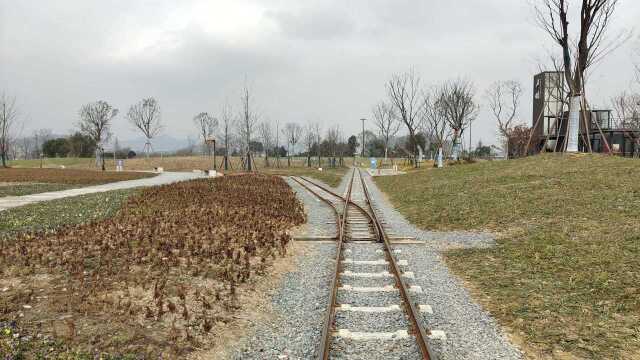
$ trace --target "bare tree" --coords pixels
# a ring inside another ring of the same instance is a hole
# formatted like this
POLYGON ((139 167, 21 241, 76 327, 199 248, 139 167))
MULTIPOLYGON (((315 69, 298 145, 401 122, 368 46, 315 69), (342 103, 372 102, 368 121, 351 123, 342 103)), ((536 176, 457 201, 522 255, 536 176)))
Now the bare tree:
POLYGON ((518 111, 520 100, 522 93, 522 87, 520 83, 516 81, 500 81, 492 84, 487 90, 485 95, 487 99, 489 107, 495 118, 498 124, 498 131, 500 135, 504 140, 504 150, 506 159, 509 159, 509 135, 514 125, 518 111))
POLYGON ((224 154, 223 161, 224 165, 224 170, 229 170, 229 157, 230 135, 231 128, 233 121, 233 114, 231 106, 229 102, 225 102, 222 107, 221 112, 222 139, 224 146, 224 154))
POLYGON ((2 161, 2 167, 8 167, 7 162, 11 144, 13 140, 13 131, 18 119, 18 111, 15 102, 15 97, 10 97, 3 92, 0 96, 0 157, 2 161))
POLYGON ((34 131, 33 135, 35 146, 34 158, 41 157, 43 154, 43 146, 46 141, 50 140, 53 136, 51 129, 40 129, 35 131, 34 131))
MULTIPOLYGON (((412 143, 417 144, 417 138, 416 140, 417 130, 421 122, 422 108, 420 94, 421 90, 420 77, 416 74, 414 70, 401 74, 394 74, 387 84, 387 90, 391 105, 395 108, 395 112, 400 120, 406 127, 412 143)), ((419 151, 416 145, 414 148, 414 165, 417 169, 419 165, 418 161, 419 151)))
POLYGON ((579 22, 579 30, 574 39, 569 28, 570 18, 569 0, 542 0, 542 4, 535 6, 537 21, 541 27, 562 48, 562 68, 569 91, 569 117, 567 131, 566 152, 578 152, 578 144, 580 112, 583 102, 585 73, 592 65, 602 58, 625 40, 625 33, 621 31, 613 41, 607 41, 606 36, 607 30, 611 22, 618 0, 582 0, 581 4, 579 22))
POLYGON ((316 148, 316 152, 318 164, 318 168, 322 167, 321 158, 321 129, 321 125, 318 123, 314 123, 312 126, 314 134, 315 134, 315 140, 317 145, 316 148))
POLYGON ((474 99, 475 95, 475 89, 473 84, 466 80, 459 79, 446 82, 439 88, 438 103, 444 113, 443 114, 449 126, 453 132, 451 158, 456 161, 460 158, 459 157, 462 135, 471 123, 477 116, 479 108, 474 99))
POLYGON ((328 150, 328 154, 331 158, 331 167, 335 167, 335 161, 337 153, 340 134, 339 128, 337 126, 334 128, 328 128, 326 136, 326 141, 328 150))
POLYGON ((118 109, 114 108, 105 101, 97 101, 95 102, 86 104, 82 106, 79 112, 80 116, 79 126, 82 133, 89 137, 96 144, 96 166, 105 171, 104 152, 104 144, 109 141, 111 134, 110 129, 113 119, 118 113, 118 109))
POLYGON ((315 143, 316 139, 314 127, 314 124, 308 124, 304 129, 304 133, 302 141, 306 149, 307 157, 307 166, 311 168, 311 152, 315 143))
POLYGON ((274 136, 275 134, 275 143, 274 145, 275 149, 276 165, 279 169, 280 167, 280 121, 276 120, 275 124, 276 126, 274 136))
POLYGON ((21 137, 18 142, 17 142, 20 149, 20 156, 24 159, 31 159, 33 155, 34 151, 33 149, 35 146, 35 141, 33 137, 27 136, 21 136, 21 137))
POLYGON ((300 141, 302 134, 303 129, 299 124, 295 123, 287 123, 282 130, 284 136, 287 142, 287 150, 288 166, 291 167, 291 153, 295 152, 295 148, 296 144, 300 141))
POLYGON ((238 127, 240 136, 244 141, 245 152, 246 156, 245 167, 246 171, 252 171, 252 167, 251 142, 254 130, 258 122, 258 118, 257 115, 253 109, 252 98, 248 87, 246 83, 242 91, 241 100, 241 113, 238 120, 239 120, 238 127))
POLYGON ((634 156, 636 157, 640 156, 640 94, 630 94, 626 92, 623 92, 611 99, 613 108, 616 113, 616 126, 631 131, 631 140, 635 142, 635 146, 636 150, 634 156))
POLYGON ((208 141, 210 139, 213 137, 215 130, 218 125, 218 120, 211 115, 206 112, 201 112, 193 118, 193 120, 198 130, 203 142, 203 149, 206 149, 207 155, 211 156, 211 146, 208 141))
POLYGON ((617 126, 624 128, 634 128, 636 124, 635 123, 640 116, 640 94, 633 94, 623 91, 611 99, 612 106, 616 114, 617 122, 617 126))
POLYGON ((450 129, 448 125, 445 109, 442 99, 443 94, 437 89, 432 90, 432 91, 425 93, 423 102, 424 120, 424 124, 425 132, 429 138, 431 138, 438 150, 437 157, 437 167, 443 167, 444 147, 445 143, 450 135, 450 129))
POLYGON ((152 149, 152 139, 159 134, 163 127, 161 123, 161 113, 159 103, 155 98, 151 97, 140 101, 140 102, 130 107, 127 116, 131 124, 141 131, 145 137, 146 141, 143 151, 145 152, 147 159, 152 149))
POLYGON ((265 155, 265 163, 266 167, 270 167, 269 158, 269 151, 273 149, 274 145, 273 143, 274 141, 273 131, 270 122, 264 121, 259 124, 258 129, 259 134, 263 144, 265 155))
POLYGON ((396 136, 402 124, 398 121, 393 107, 384 101, 380 101, 373 109, 374 121, 374 125, 378 128, 380 136, 384 144, 384 155, 385 161, 388 157, 388 150, 391 139, 396 136))

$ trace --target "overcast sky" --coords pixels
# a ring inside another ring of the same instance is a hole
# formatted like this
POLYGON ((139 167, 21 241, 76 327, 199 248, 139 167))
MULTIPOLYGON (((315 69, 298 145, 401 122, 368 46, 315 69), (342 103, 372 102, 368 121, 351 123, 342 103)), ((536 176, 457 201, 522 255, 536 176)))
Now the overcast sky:
MULTIPOLYGON (((199 112, 219 113, 222 103, 227 100, 238 110, 240 90, 246 77, 253 92, 257 107, 263 119, 301 122, 321 121, 325 129, 338 123, 347 134, 356 133, 361 126, 360 117, 371 117, 371 107, 386 96, 385 83, 393 73, 406 71, 412 66, 427 85, 451 78, 466 77, 476 84, 479 102, 487 86, 495 80, 520 80, 525 88, 522 105, 522 121, 531 122, 531 80, 549 51, 558 49, 533 21, 529 0, 434 0, 430 1, 378 0, 274 0, 150 1, 114 0, 106 1, 72 0, 56 1, 0 0, 0 90, 15 96, 26 123, 25 132, 40 128, 51 128, 57 133, 71 132, 78 119, 78 110, 83 103, 104 99, 121 110, 113 128, 120 139, 132 138, 135 134, 123 116, 129 106, 144 97, 155 96, 161 104, 166 134, 179 138, 196 134, 191 118, 199 112)), ((589 96, 592 103, 605 105, 612 95, 631 86, 633 49, 638 43, 637 31, 634 37, 596 68, 591 76, 589 96)), ((632 28, 640 18, 640 0, 620 0, 613 32, 621 28, 632 28)), ((484 142, 495 142, 495 125, 485 108, 472 130, 474 144, 480 136, 484 142)))

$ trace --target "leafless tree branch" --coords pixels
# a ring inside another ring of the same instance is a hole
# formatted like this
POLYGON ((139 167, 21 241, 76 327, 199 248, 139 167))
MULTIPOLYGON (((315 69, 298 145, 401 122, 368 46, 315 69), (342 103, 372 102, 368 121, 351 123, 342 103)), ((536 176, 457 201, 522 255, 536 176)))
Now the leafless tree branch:
POLYGON ((374 124, 378 129, 381 139, 383 140, 384 146, 385 160, 388 156, 388 150, 391 139, 396 136, 402 124, 396 116, 394 107, 384 101, 380 101, 373 109, 373 115, 374 124))
POLYGON ((453 132, 453 143, 452 156, 456 161, 458 158, 458 146, 464 132, 475 119, 479 111, 479 107, 475 100, 475 87, 471 81, 460 79, 447 81, 439 87, 437 98, 438 104, 442 107, 443 115, 453 132))
POLYGON ((140 101, 140 102, 130 107, 127 116, 130 123, 136 128, 140 130, 146 139, 145 148, 145 152, 148 158, 151 148, 151 140, 159 134, 163 128, 161 121, 161 113, 159 103, 155 98, 151 97, 140 101))
POLYGON ((96 146, 96 165, 105 171, 105 166, 103 156, 103 151, 104 142, 109 141, 111 134, 110 129, 113 119, 118 113, 118 109, 114 108, 105 101, 98 101, 83 105, 80 110, 80 119, 79 126, 81 131, 95 142, 96 146))
POLYGON ((255 128, 258 123, 258 117, 253 108, 253 99, 247 84, 246 83, 242 90, 241 101, 241 113, 238 119, 239 121, 238 127, 241 138, 244 139, 245 155, 246 153, 245 170, 252 171, 252 159, 251 148, 250 146, 255 128))
POLYGON ((489 107, 497 122, 499 133, 505 141, 505 155, 508 159, 509 153, 508 145, 509 141, 509 136, 513 128, 516 118, 522 93, 522 88, 520 83, 516 81, 500 81, 492 84, 487 90, 485 96, 487 100, 489 107))
POLYGON ((290 122, 286 124, 282 130, 282 132, 287 142, 287 150, 288 166, 292 165, 291 164, 291 155, 295 150, 295 145, 299 142, 303 132, 302 128, 299 124, 290 122))
MULTIPOLYGON (((413 70, 400 74, 394 74, 387 84, 387 90, 390 102, 398 118, 406 127, 413 144, 417 143, 416 134, 421 121, 422 112, 421 85, 421 80, 418 74, 413 70)), ((418 160, 419 152, 416 146, 414 152, 414 166, 418 168, 418 160)))
POLYGON ((15 97, 10 97, 3 92, 0 96, 0 155, 2 162, 2 167, 7 167, 8 154, 10 150, 10 146, 13 140, 13 131, 18 119, 18 111, 16 105, 15 97))
POLYGON ((213 136, 216 129, 218 125, 218 120, 214 117, 206 112, 201 112, 193 118, 193 120, 198 130, 201 137, 202 137, 203 145, 206 150, 208 155, 211 155, 211 148, 207 141, 209 139, 213 136))

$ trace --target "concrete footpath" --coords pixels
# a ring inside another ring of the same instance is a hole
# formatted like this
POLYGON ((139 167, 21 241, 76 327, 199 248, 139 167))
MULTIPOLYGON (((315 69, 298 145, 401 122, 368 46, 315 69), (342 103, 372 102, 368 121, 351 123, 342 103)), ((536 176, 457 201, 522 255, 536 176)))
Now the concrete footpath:
POLYGON ((206 177, 201 173, 179 172, 164 172, 154 177, 141 179, 123 181, 60 191, 50 192, 20 196, 10 196, 0 198, 0 212, 8 209, 39 202, 95 193, 117 190, 162 185, 182 181, 206 177))

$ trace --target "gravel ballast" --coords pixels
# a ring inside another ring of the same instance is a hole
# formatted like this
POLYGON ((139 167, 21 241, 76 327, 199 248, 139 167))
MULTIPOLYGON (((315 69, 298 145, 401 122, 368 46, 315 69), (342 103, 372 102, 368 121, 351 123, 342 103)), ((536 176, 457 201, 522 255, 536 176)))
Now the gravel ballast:
MULTIPOLYGON (((491 235, 463 232, 443 233, 420 230, 409 223, 389 204, 368 175, 363 173, 373 199, 374 206, 387 231, 399 237, 414 237, 418 243, 392 245, 401 252, 395 255, 397 260, 405 260, 407 265, 400 268, 414 273, 414 278, 407 279, 408 284, 422 287, 422 292, 412 292, 411 297, 418 304, 432 306, 433 314, 425 313, 421 315, 427 329, 444 331, 446 339, 428 339, 429 345, 439 359, 521 359, 522 355, 505 337, 494 320, 473 300, 457 278, 449 272, 440 255, 441 251, 449 246, 466 247, 491 246, 495 243, 491 235)), ((232 359, 312 359, 320 341, 329 298, 329 288, 335 263, 335 244, 328 242, 305 242, 305 253, 296 259, 296 269, 284 275, 280 287, 274 290, 271 300, 272 316, 252 327, 236 347, 232 359)), ((406 339, 380 340, 356 340, 337 337, 332 338, 331 359, 421 359, 421 354, 412 335, 406 339)), ((404 312, 366 313, 338 311, 336 317, 336 328, 359 332, 391 332, 408 329, 408 320, 404 312)), ((309 222, 297 236, 318 237, 336 236, 332 210, 289 178, 288 181, 304 203, 309 222)), ((337 295, 338 304, 357 306, 383 307, 402 304, 399 291, 363 293, 340 289, 337 295)), ((384 259, 384 254, 379 252, 380 244, 345 244, 344 257, 355 261, 384 259)), ((389 285, 394 283, 393 278, 364 278, 340 276, 341 285, 364 287, 389 285)), ((360 273, 389 271, 388 265, 344 263, 341 270, 360 273)), ((352 172, 348 172, 339 188, 339 194, 343 193, 352 172)))
POLYGON ((296 270, 285 275, 281 285, 271 299, 274 318, 255 326, 236 348, 232 359, 314 359, 314 353, 321 340, 322 327, 328 303, 328 290, 335 260, 335 245, 328 243, 305 243, 306 251, 305 255, 297 259, 298 263, 296 270))
POLYGON ((301 229, 294 234, 295 237, 314 238, 335 238, 337 231, 335 220, 335 214, 331 208, 325 203, 316 197, 295 181, 287 177, 285 179, 297 195, 298 199, 303 202, 305 208, 305 212, 307 216, 307 222, 301 229))

